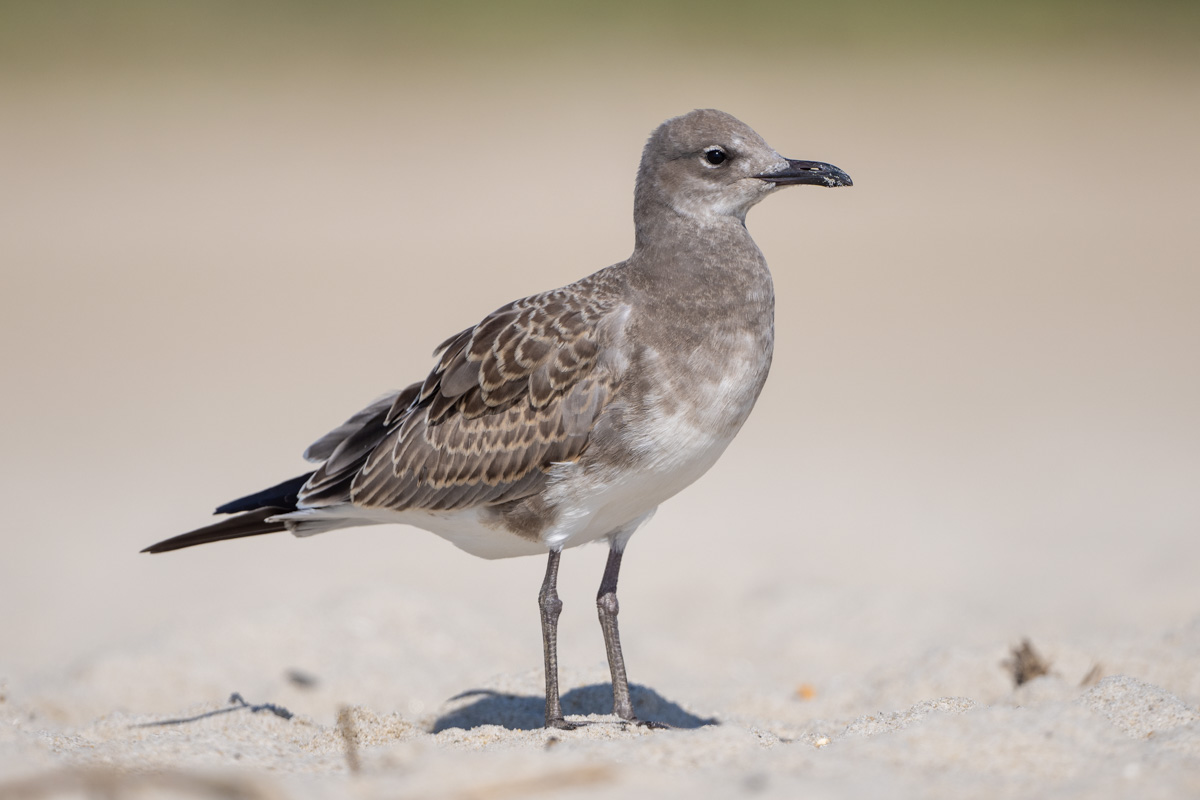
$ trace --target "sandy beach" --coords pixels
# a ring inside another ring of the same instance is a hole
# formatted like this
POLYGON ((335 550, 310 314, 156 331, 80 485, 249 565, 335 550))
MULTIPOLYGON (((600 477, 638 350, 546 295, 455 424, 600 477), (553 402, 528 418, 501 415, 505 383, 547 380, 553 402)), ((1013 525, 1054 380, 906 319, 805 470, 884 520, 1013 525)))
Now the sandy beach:
POLYGON ((629 649, 642 657, 634 694, 640 713, 675 727, 652 731, 605 717, 611 701, 601 649, 581 645, 594 622, 577 607, 570 621, 564 704, 569 719, 591 723, 570 732, 542 730, 541 672, 520 667, 536 649, 536 627, 460 600, 383 587, 363 588, 301 608, 264 610, 92 654, 53 678, 27 679, 5 688, 4 797, 90 796, 116 787, 114 796, 388 797, 620 796, 634 790, 699 796, 1098 797, 1188 797, 1200 790, 1200 623, 1136 637, 1072 642, 1050 639, 1036 646, 1051 671, 1013 689, 1004 646, 962 642, 984 638, 972 623, 970 636, 951 637, 946 619, 934 621, 924 599, 888 603, 845 590, 814 604, 808 592, 773 583, 768 604, 760 591, 733 591, 732 604, 757 609, 752 636, 737 636, 738 616, 696 600, 695 612, 713 614, 718 641, 698 624, 677 625, 645 608, 672 604, 666 590, 635 592, 629 607, 644 611, 629 649), (898 634, 851 646, 827 622, 836 614, 869 629, 887 622, 898 634), (900 632, 916 641, 953 641, 911 649, 898 641, 900 632))
POLYGON ((408 60, 328 57, 249 67, 171 59, 6 69, 0 79, 0 251, 4 272, 0 327, 5 378, 4 545, 0 576, 0 797, 476 798, 535 797, 1200 798, 1200 239, 1199 60, 1155 52, 916 54, 897 62, 861 53, 755 54, 753 86, 725 68, 691 81, 700 54, 676 62, 595 52, 550 71, 537 59, 439 64, 425 81, 408 60), (205 523, 213 506, 303 471, 302 449, 376 396, 425 374, 433 346, 509 299, 568 282, 628 255, 633 174, 645 135, 665 117, 709 105, 742 117, 786 156, 832 161, 854 176, 853 190, 784 192, 753 211, 747 223, 772 267, 777 291, 777 358, 757 409, 722 461, 631 540, 621 578, 621 629, 638 714, 672 727, 656 731, 615 720, 595 603, 605 550, 586 546, 563 555, 560 645, 564 709, 579 730, 544 731, 537 596, 544 560, 478 561, 425 532, 397 527, 340 531, 303 540, 280 534, 149 557, 140 548, 205 523), (819 89, 820 104, 795 100, 797 85, 819 89))

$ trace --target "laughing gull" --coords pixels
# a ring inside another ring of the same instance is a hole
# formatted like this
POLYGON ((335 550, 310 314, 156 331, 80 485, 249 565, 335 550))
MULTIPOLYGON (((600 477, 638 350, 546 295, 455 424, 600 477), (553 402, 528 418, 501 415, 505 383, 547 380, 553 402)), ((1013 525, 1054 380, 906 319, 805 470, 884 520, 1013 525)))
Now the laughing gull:
POLYGON ((652 133, 643 151, 634 193, 635 246, 631 257, 571 284, 507 304, 437 346, 435 367, 423 381, 382 397, 309 447, 303 457, 319 465, 316 470, 219 507, 216 512, 238 516, 152 545, 142 552, 158 553, 210 542, 287 530, 300 537, 351 526, 400 523, 426 529, 483 559, 550 554, 539 598, 545 664, 547 728, 572 728, 563 718, 558 691, 556 637, 562 607, 555 588, 562 549, 605 539, 610 551, 596 601, 612 678, 614 716, 636 722, 617 628, 617 583, 624 547, 661 503, 699 478, 714 464, 745 422, 766 380, 773 353, 773 283, 764 258, 744 226, 747 210, 783 185, 851 186, 849 175, 828 163, 784 159, 747 125, 718 110, 698 110, 666 121, 652 133))

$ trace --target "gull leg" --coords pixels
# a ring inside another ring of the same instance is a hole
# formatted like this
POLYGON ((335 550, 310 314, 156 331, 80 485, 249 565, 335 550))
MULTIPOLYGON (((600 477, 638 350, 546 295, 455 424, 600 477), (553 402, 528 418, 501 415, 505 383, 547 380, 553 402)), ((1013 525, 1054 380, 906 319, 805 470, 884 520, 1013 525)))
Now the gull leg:
POLYGON ((561 708, 558 683, 557 648, 557 624, 562 608, 562 602, 557 595, 556 586, 561 551, 552 550, 549 554, 546 574, 538 596, 544 649, 546 693, 545 727, 570 730, 578 726, 565 722, 561 708))
POLYGON ((625 720, 636 721, 630 694, 625 666, 619 638, 617 619, 619 608, 616 591, 618 578, 623 552, 611 548, 597 597, 597 605, 600 623, 603 633, 612 680, 613 698, 613 714, 625 720))

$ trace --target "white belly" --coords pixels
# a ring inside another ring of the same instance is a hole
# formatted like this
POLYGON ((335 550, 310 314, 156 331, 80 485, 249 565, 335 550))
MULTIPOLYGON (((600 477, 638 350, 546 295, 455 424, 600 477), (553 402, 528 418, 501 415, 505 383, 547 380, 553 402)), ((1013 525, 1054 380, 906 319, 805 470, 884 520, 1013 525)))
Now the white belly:
POLYGON ((729 444, 731 438, 704 437, 703 442, 693 439, 673 452, 671 458, 660 459, 638 468, 622 470, 586 470, 577 464, 568 464, 551 471, 553 481, 547 495, 560 509, 559 519, 541 536, 547 546, 563 548, 576 546, 615 534, 622 534, 624 539, 632 533, 631 524, 640 524, 663 502, 689 486, 709 469, 729 444))

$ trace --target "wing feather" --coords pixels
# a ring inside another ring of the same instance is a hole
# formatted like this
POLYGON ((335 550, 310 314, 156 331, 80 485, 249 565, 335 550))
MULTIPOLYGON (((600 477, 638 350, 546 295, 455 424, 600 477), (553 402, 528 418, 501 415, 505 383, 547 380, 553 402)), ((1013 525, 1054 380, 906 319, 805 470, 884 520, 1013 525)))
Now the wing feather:
POLYGON ((309 453, 326 459, 301 492, 300 505, 310 506, 349 501, 361 506, 393 509, 449 510, 510 501, 540 491, 552 463, 577 459, 588 445, 591 430, 614 394, 620 378, 617 367, 602 358, 603 349, 619 332, 620 306, 600 286, 577 286, 530 297, 496 310, 474 327, 450 337, 435 350, 436 366, 424 381, 381 399, 311 447, 309 453))
MULTIPOLYGON (((390 392, 382 396, 334 430, 324 436, 305 450, 303 457, 310 462, 319 463, 330 458, 335 449, 347 438, 357 432, 370 420, 378 416, 381 409, 390 409, 407 393, 419 388, 419 384, 402 391, 390 392)), ((411 402, 411 395, 406 402, 411 402)))

